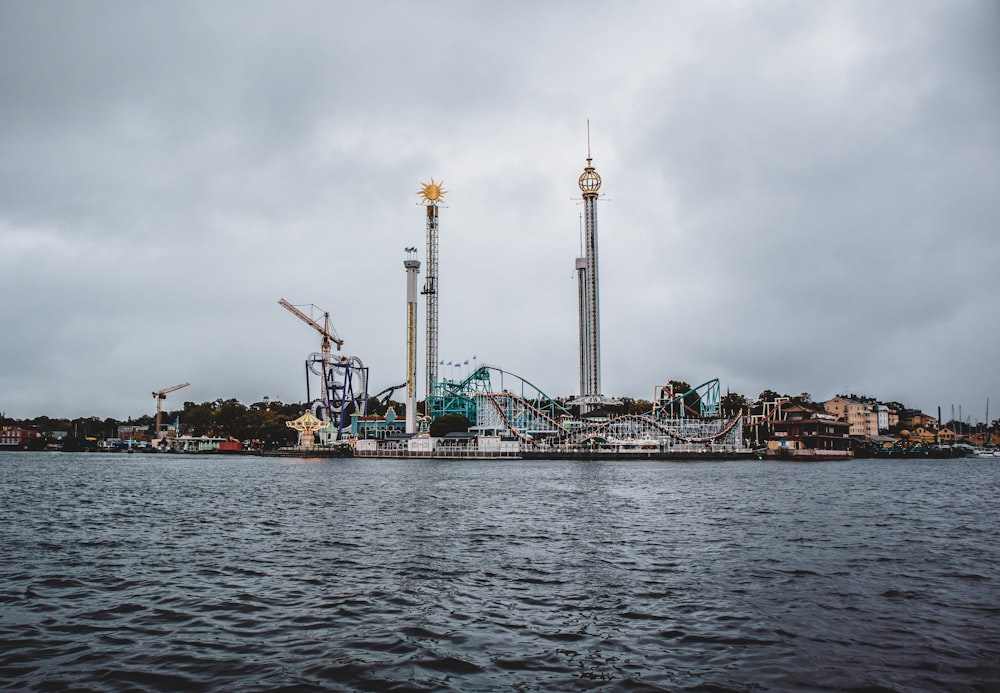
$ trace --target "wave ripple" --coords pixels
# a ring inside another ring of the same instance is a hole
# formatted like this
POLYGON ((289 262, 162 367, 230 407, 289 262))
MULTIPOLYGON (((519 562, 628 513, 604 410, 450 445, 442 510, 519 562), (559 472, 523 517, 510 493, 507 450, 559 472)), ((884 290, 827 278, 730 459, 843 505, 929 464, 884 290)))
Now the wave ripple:
POLYGON ((1000 522, 995 506, 1000 476, 995 465, 967 460, 780 464, 757 462, 655 463, 332 460, 0 453, 0 680, 11 689, 170 690, 384 690, 393 691, 760 690, 983 691, 1000 689, 1000 522))

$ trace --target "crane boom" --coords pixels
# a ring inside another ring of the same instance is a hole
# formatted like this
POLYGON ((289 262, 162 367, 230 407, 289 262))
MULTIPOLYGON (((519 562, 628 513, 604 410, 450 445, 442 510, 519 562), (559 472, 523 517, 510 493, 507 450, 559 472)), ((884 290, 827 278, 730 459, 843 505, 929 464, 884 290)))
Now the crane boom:
POLYGON ((161 425, 162 413, 162 403, 167 394, 183 388, 189 386, 191 383, 184 383, 157 391, 153 391, 152 395, 156 400, 157 404, 156 421, 156 426, 155 435, 157 439, 159 438, 161 425))
POLYGON ((287 301, 283 297, 277 302, 294 315, 320 333, 323 337, 322 348, 322 352, 326 354, 330 353, 330 341, 336 343, 338 352, 345 342, 331 329, 329 321, 329 313, 324 310, 324 324, 321 325, 287 301))
POLYGON ((162 399, 167 394, 174 391, 181 389, 190 385, 189 383, 184 383, 182 384, 176 385, 153 393, 153 395, 158 397, 162 399))

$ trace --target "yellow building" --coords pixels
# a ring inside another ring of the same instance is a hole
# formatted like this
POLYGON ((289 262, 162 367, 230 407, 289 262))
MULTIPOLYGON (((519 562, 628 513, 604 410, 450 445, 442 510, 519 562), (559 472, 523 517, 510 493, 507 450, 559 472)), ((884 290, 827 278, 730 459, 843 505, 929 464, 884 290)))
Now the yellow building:
POLYGON ((947 426, 945 426, 937 431, 937 437, 940 443, 946 445, 954 444, 958 438, 953 429, 947 426))
POLYGON ((935 429, 938 423, 937 419, 918 410, 905 410, 900 413, 899 424, 904 428, 912 430, 922 427, 929 429, 935 429))
POLYGON ((875 405, 851 398, 837 396, 824 403, 825 409, 839 419, 850 423, 850 436, 878 436, 878 418, 875 405))
POLYGON ((919 426, 909 433, 908 439, 911 443, 916 442, 928 445, 934 444, 938 442, 938 431, 921 426, 919 426))

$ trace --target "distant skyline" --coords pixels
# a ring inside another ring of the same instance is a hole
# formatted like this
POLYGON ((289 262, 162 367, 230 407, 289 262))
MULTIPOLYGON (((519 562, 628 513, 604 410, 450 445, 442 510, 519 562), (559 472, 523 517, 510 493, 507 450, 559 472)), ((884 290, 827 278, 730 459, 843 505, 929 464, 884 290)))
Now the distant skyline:
MULTIPOLYGON (((674 378, 696 385, 711 379, 753 400, 763 388, 821 399, 853 392, 949 415, 952 406, 974 422, 1000 415, 1000 227, 1000 3, 985 0, 548 3, 212 3, 52 2, 0 3, 0 249, 0 410, 13 418, 98 416, 122 419, 156 412, 151 392, 190 381, 163 404, 167 409, 218 398, 304 400, 303 360, 319 347, 319 336, 276 304, 279 298, 324 307, 350 353, 370 366, 372 393, 406 380, 405 247, 417 246, 424 261, 424 217, 416 191, 432 176, 450 191, 440 214, 440 359, 494 364, 529 379, 551 396, 573 396, 579 388, 575 262, 580 245, 578 177, 586 164, 588 117, 593 164, 602 179, 599 221, 602 390, 609 395, 651 399, 654 387, 674 378)), ((424 301, 419 302, 419 353, 423 355, 424 301)))

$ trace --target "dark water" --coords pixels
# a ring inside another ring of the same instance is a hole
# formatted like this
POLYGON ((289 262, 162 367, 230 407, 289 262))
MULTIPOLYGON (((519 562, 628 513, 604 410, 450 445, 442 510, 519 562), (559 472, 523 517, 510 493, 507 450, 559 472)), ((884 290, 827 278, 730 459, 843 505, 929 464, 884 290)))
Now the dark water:
POLYGON ((1000 463, 985 461, 861 461, 834 463, 652 462, 315 461, 225 457, 0 453, 0 688, 45 690, 629 690, 1000 691, 1000 463))

